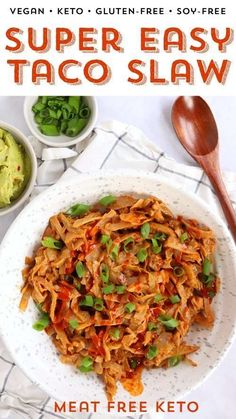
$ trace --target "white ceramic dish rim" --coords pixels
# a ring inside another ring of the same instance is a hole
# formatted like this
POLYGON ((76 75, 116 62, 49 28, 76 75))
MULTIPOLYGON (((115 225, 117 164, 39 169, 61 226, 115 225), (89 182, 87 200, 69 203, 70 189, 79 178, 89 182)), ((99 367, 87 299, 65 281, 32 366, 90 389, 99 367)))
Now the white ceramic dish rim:
POLYGON ((18 143, 22 144, 26 152, 30 159, 31 165, 31 170, 30 179, 27 184, 24 190, 20 196, 8 206, 0 209, 0 216, 3 216, 13 211, 21 206, 29 196, 33 190, 36 178, 37 172, 37 160, 32 146, 28 138, 19 129, 12 125, 3 121, 0 121, 0 127, 8 131, 14 135, 18 143))
MULTIPOLYGON (((64 185, 65 188, 67 184, 76 184, 87 181, 98 176, 100 177, 119 176, 125 177, 128 176, 140 177, 145 176, 178 191, 179 193, 184 195, 194 202, 194 201, 204 209, 210 211, 213 222, 214 222, 220 225, 231 249, 236 249, 232 238, 228 231, 227 227, 217 215, 212 213, 208 205, 192 193, 185 190, 183 190, 183 186, 178 185, 157 175, 148 172, 129 170, 117 170, 115 171, 101 171, 78 175, 80 176, 68 182, 64 182, 59 185, 64 185)), ((230 348, 236 333, 236 323, 235 321, 231 328, 231 332, 228 337, 228 341, 221 353, 219 359, 216 360, 211 370, 210 369, 188 390, 180 392, 175 396, 182 400, 184 396, 201 385, 213 372, 222 361, 230 348)), ((27 366, 19 361, 16 355, 13 354, 4 335, 3 330, 0 323, 0 334, 1 332, 5 344, 21 370, 33 381, 37 384, 45 391, 54 398, 56 395, 51 393, 49 388, 41 382, 36 381, 32 371, 27 370, 27 366)), ((28 210, 49 193, 58 189, 58 185, 52 185, 49 190, 45 191, 33 200, 18 216, 14 221, 11 228, 9 230, 15 226, 20 220, 25 211, 28 210)), ((236 264, 235 259, 233 259, 232 269, 236 274, 236 264)), ((7 233, 2 244, 4 244, 7 239, 9 233, 7 233)), ((0 248, 0 259, 2 255, 2 245, 0 248)), ((144 196, 145 192, 143 192, 144 196)))
POLYGON ((96 98, 93 96, 84 96, 92 102, 91 110, 91 114, 88 123, 79 135, 70 140, 67 136, 63 135, 59 136, 66 139, 64 140, 66 141, 56 142, 57 137, 48 137, 40 133, 36 126, 36 124, 32 124, 30 120, 29 113, 32 112, 29 108, 28 100, 35 98, 35 102, 39 96, 26 96, 24 102, 24 117, 28 127, 32 134, 41 142, 46 145, 50 147, 70 147, 82 141, 90 135, 94 128, 97 120, 98 112, 98 106, 96 98), (54 142, 52 139, 50 142, 50 138, 54 138, 54 142))

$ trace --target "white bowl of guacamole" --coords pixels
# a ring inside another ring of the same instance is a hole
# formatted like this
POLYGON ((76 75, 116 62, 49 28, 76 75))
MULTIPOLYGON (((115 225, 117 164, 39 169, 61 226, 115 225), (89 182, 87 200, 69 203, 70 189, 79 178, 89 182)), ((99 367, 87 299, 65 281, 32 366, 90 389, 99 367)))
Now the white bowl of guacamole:
POLYGON ((7 214, 23 204, 32 191, 36 179, 37 161, 32 147, 26 136, 16 128, 0 120, 0 216, 7 214))

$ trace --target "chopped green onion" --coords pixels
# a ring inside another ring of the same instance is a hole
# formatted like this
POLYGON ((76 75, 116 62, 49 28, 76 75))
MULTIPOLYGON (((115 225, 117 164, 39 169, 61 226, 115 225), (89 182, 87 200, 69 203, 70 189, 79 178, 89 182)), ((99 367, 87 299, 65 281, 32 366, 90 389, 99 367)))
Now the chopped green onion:
POLYGON ((57 136, 62 133, 70 137, 74 137, 78 135, 88 123, 91 112, 90 108, 81 96, 58 96, 52 97, 48 96, 38 97, 37 102, 31 107, 34 114, 34 120, 38 125, 38 129, 44 134, 50 136, 57 136))
POLYGON ((148 351, 146 355, 146 358, 150 360, 156 357, 156 356, 158 352, 158 348, 154 345, 150 345, 148 349, 148 351))
POLYGON ((157 324, 153 322, 149 322, 147 326, 148 330, 148 331, 152 331, 157 329, 157 324))
POLYGON ((107 285, 108 286, 102 288, 102 292, 107 295, 108 294, 109 294, 113 293, 115 288, 114 284, 111 284, 107 285))
POLYGON ((174 295, 172 295, 169 299, 173 305, 174 304, 179 303, 181 300, 178 294, 174 295))
POLYGON ((83 358, 80 364, 79 370, 84 373, 85 373, 89 372, 93 370, 93 359, 90 357, 87 357, 83 358))
POLYGON ((79 280, 75 279, 74 278, 73 283, 77 290, 80 290, 81 288, 81 283, 77 281, 79 280))
POLYGON ((99 204, 103 206, 107 206, 115 202, 116 201, 116 197, 112 195, 107 195, 109 196, 106 196, 99 200, 99 204))
POLYGON ((204 275, 203 273, 202 277, 202 281, 204 284, 205 285, 208 287, 210 287, 212 283, 215 279, 215 275, 211 273, 210 275, 204 275))
POLYGON ((106 244, 107 252, 109 252, 111 247, 113 243, 112 239, 110 237, 108 241, 106 244))
POLYGON ((209 276, 211 272, 212 268, 212 264, 208 258, 205 258, 203 264, 203 274, 209 276))
POLYGON ((100 266, 100 276, 103 282, 106 283, 109 281, 109 270, 108 266, 104 263, 103 262, 100 266))
POLYGON ((110 330, 110 334, 113 339, 115 340, 119 340, 120 338, 120 332, 118 328, 114 328, 110 330))
POLYGON ((180 242, 183 244, 189 237, 187 232, 183 232, 185 233, 181 234, 180 238, 180 242))
POLYGON ((184 267, 179 266, 175 266, 173 269, 173 271, 175 275, 175 276, 179 277, 183 276, 185 272, 183 268, 184 267))
POLYGON ((129 252, 129 247, 128 245, 134 242, 134 239, 131 237, 127 238, 124 242, 124 250, 126 253, 129 252))
POLYGON ((158 318, 158 319, 167 329, 168 330, 172 330, 178 326, 179 325, 179 321, 176 319, 175 319, 168 315, 160 315, 158 318))
POLYGON ((208 292, 208 296, 212 299, 215 297, 216 293, 212 290, 211 290, 209 291, 208 292))
POLYGON ((63 242, 59 240, 54 239, 53 237, 46 236, 42 239, 41 243, 44 247, 54 249, 61 250, 63 246, 63 242))
POLYGON ((155 234, 154 237, 156 240, 161 241, 165 241, 167 237, 167 235, 165 233, 159 232, 155 234))
POLYGON ((157 303, 163 300, 164 298, 161 294, 157 294, 154 298, 154 302, 157 303))
POLYGON ((147 239, 149 237, 150 231, 150 224, 146 222, 147 223, 144 223, 141 227, 141 236, 145 239, 147 239))
POLYGON ((132 313, 135 309, 136 307, 134 303, 129 302, 129 304, 128 302, 125 306, 125 311, 129 313, 132 313))
POLYGON ((104 308, 104 303, 102 299, 100 298, 95 298, 94 301, 94 307, 96 311, 102 311, 104 308))
POLYGON ((137 360, 133 358, 129 359, 129 364, 131 368, 132 369, 136 369, 136 368, 138 364, 137 360))
POLYGON ((92 295, 85 295, 83 299, 80 302, 80 306, 82 306, 93 307, 94 303, 94 300, 92 295))
POLYGON ((144 262, 146 259, 148 255, 146 248, 141 248, 137 253, 137 255, 136 255, 139 261, 140 262, 144 262))
POLYGON ((115 287, 115 290, 117 294, 123 294, 125 292, 126 288, 127 287, 123 285, 119 285, 115 287))
POLYGON ((159 254, 162 250, 162 244, 159 244, 155 238, 153 238, 151 239, 152 243, 152 250, 154 254, 159 254))
POLYGON ((72 329, 76 329, 77 328, 79 324, 77 320, 75 319, 71 319, 70 321, 69 319, 69 324, 72 329))
POLYGON ((119 246, 116 244, 115 244, 112 249, 110 255, 110 256, 113 261, 115 261, 118 256, 119 250, 119 246))
POLYGON ((36 307, 41 314, 45 313, 45 312, 42 308, 42 304, 36 303, 34 300, 34 303, 36 307))
POLYGON ((50 319, 48 313, 43 313, 41 317, 32 325, 33 329, 37 331, 41 331, 45 329, 50 323, 50 319))
POLYGON ((73 217, 78 216, 82 216, 86 214, 90 209, 90 206, 85 204, 75 204, 66 211, 66 215, 67 214, 73 217))
POLYGON ((84 275, 86 271, 85 267, 84 266, 83 262, 79 261, 78 263, 77 261, 76 268, 76 272, 79 278, 82 278, 84 275))
POLYGON ((173 356, 168 359, 168 367, 174 367, 178 365, 182 359, 182 356, 180 355, 178 356, 173 356))
POLYGON ((104 234, 101 236, 100 242, 105 245, 106 244, 109 242, 110 238, 108 235, 104 234))

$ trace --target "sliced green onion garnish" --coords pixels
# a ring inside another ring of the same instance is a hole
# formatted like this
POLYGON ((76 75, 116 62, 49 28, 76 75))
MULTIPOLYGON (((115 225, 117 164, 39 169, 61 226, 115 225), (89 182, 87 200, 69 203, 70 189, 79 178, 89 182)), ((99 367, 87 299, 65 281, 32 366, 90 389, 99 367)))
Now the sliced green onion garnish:
POLYGON ((153 322, 149 322, 147 326, 148 330, 148 331, 152 331, 157 329, 157 324, 153 322))
POLYGON ((43 313, 41 317, 34 323, 32 327, 37 331, 41 331, 45 329, 50 323, 50 319, 48 314, 47 313, 43 313))
POLYGON ((83 299, 80 302, 80 306, 84 306, 93 307, 94 303, 94 300, 92 295, 85 295, 83 299))
POLYGON ((73 280, 73 285, 75 286, 77 290, 80 290, 81 288, 81 283, 76 279, 73 280))
POLYGON ((163 300, 165 298, 160 294, 156 294, 156 296, 154 298, 154 302, 157 303, 163 300))
POLYGON ((132 246, 128 246, 135 241, 134 240, 132 237, 130 237, 128 238, 124 241, 124 250, 127 254, 129 252, 129 248, 132 246))
POLYGON ((77 320, 75 319, 71 319, 70 321, 69 319, 69 324, 72 329, 76 329, 77 328, 79 324, 77 320))
POLYGON ((94 307, 96 311, 102 311, 104 308, 104 303, 102 299, 100 298, 95 298, 94 301, 94 307))
POLYGON ((114 284, 111 284, 107 285, 108 286, 102 288, 102 292, 107 295, 108 294, 109 294, 113 293, 115 288, 114 284))
POLYGON ((109 281, 109 270, 108 266, 104 263, 102 263, 100 267, 100 276, 103 282, 106 283, 109 281))
POLYGON ((173 367, 178 365, 182 359, 182 356, 180 355, 178 356, 174 356, 169 358, 168 361, 168 367, 173 367))
POLYGON ((183 276, 185 272, 183 268, 184 267, 179 266, 175 266, 173 269, 173 271, 175 275, 175 276, 179 277, 183 276))
POLYGON ((183 244, 189 237, 187 232, 183 232, 185 233, 181 234, 180 238, 180 242, 183 244))
POLYGON ((82 216, 86 214, 90 209, 90 206, 85 204, 80 204, 78 203, 69 208, 65 213, 73 217, 78 216, 82 216))
POLYGON ((41 314, 45 313, 45 312, 42 308, 42 304, 36 303, 34 300, 34 303, 36 307, 41 314))
POLYGON ((179 325, 179 321, 176 319, 175 319, 168 315, 160 315, 158 318, 158 319, 168 330, 172 330, 178 326, 179 325))
POLYGON ((109 196, 106 196, 99 200, 99 204, 103 206, 107 206, 115 202, 116 201, 116 197, 112 195, 107 195, 109 196))
POLYGON ((93 359, 90 357, 87 357, 83 358, 80 364, 79 370, 84 373, 85 373, 89 372, 93 370, 93 359))
POLYGON ((101 236, 100 242, 105 245, 106 244, 109 242, 110 238, 108 235, 104 234, 101 236))
POLYGON ((115 287, 115 292, 118 294, 123 294, 126 290, 126 286, 122 285, 119 285, 115 287))
POLYGON ((158 349, 155 345, 151 345, 150 347, 149 345, 148 351, 146 355, 146 358, 150 360, 156 357, 157 353, 158 353, 158 349))
POLYGON ((119 250, 119 246, 116 244, 115 244, 112 249, 110 255, 110 256, 113 261, 115 261, 118 256, 119 250))
POLYGON ((49 248, 56 249, 58 250, 62 249, 63 245, 64 245, 62 241, 54 239, 53 237, 46 236, 42 239, 41 243, 44 247, 49 248))
POLYGON ((146 259, 148 255, 146 248, 141 248, 137 253, 136 255, 139 261, 140 262, 144 262, 146 259))
POLYGON ((80 95, 79 97, 72 96, 56 96, 52 97, 48 96, 38 97, 37 102, 31 107, 34 114, 34 120, 38 125, 38 129, 44 134, 50 136, 57 136, 62 133, 70 137, 74 137, 78 135, 88 123, 91 112, 89 107, 80 95))
POLYGON ((136 307, 134 303, 129 302, 129 304, 128 302, 125 306, 125 311, 129 313, 132 313, 135 309, 136 307))
POLYGON ((208 292, 208 296, 212 299, 215 297, 216 293, 212 290, 211 290, 209 291, 208 292))
POLYGON ((130 359, 129 360, 129 364, 132 369, 136 369, 136 368, 138 364, 137 360, 133 358, 132 358, 130 359))
POLYGON ((215 275, 211 273, 210 275, 204 275, 203 273, 202 277, 202 281, 204 284, 205 285, 208 287, 210 287, 212 283, 215 279, 215 275))
POLYGON ((154 238, 151 239, 152 243, 152 250, 154 254, 159 254, 162 250, 162 244, 159 244, 157 240, 154 238))
POLYGON ((212 268, 212 264, 208 258, 205 258, 203 264, 203 274, 208 276, 209 275, 210 275, 212 268))
POLYGON ((174 304, 179 303, 181 300, 178 294, 174 295, 172 295, 169 299, 173 305, 174 304))
POLYGON ((112 239, 110 237, 106 244, 107 253, 108 252, 109 252, 113 243, 112 239))
POLYGON ((141 227, 141 236, 145 239, 147 239, 149 237, 150 231, 150 224, 148 222, 144 223, 141 227))
POLYGON ((76 272, 79 278, 82 278, 84 275, 86 271, 85 267, 84 266, 83 262, 79 261, 78 263, 77 261, 76 268, 76 272))
POLYGON ((167 237, 167 235, 165 233, 159 232, 155 234, 154 237, 156 240, 161 241, 165 241, 167 237))
POLYGON ((120 336, 120 332, 118 328, 114 328, 110 330, 110 333, 111 337, 115 340, 119 340, 120 336))

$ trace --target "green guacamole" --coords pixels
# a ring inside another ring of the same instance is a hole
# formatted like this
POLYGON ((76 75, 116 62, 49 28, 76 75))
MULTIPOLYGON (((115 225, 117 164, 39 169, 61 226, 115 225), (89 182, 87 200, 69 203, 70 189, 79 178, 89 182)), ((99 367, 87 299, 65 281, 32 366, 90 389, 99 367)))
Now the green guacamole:
POLYGON ((21 144, 17 143, 13 136, 9 132, 5 130, 0 128, 0 209, 10 204, 19 197, 25 188, 28 182, 30 176, 31 168, 29 157, 26 153, 24 148, 21 144))

